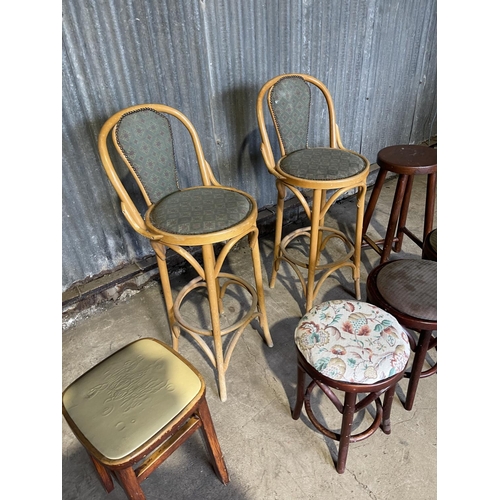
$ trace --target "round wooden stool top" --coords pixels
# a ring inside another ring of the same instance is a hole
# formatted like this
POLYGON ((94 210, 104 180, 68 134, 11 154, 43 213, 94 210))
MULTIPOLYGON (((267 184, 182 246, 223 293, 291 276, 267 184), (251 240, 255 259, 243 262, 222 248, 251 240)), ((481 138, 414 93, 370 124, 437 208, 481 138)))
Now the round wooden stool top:
POLYGON ((423 174, 429 174, 437 171, 437 149, 422 145, 395 145, 384 148, 380 150, 377 156, 377 164, 382 168, 389 171, 404 175, 423 174))
POLYGON ((382 308, 391 314, 405 327, 419 330, 424 329, 434 330, 437 326, 437 262, 428 260, 416 259, 401 259, 387 262, 378 266, 369 273, 367 280, 367 291, 370 302, 382 308))

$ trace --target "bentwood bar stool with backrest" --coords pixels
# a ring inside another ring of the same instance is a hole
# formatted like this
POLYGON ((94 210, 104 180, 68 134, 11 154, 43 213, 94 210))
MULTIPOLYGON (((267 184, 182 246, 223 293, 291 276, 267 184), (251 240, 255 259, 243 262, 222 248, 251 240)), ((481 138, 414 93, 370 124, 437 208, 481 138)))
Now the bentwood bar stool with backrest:
POLYGON ((396 145, 384 148, 378 152, 377 161, 380 169, 365 213, 362 232, 365 243, 377 251, 381 257, 380 263, 386 262, 389 258, 391 251, 400 252, 405 234, 421 248, 427 236, 432 231, 435 205, 437 172, 437 152, 435 148, 422 145, 396 145), (366 234, 386 177, 388 172, 398 173, 398 179, 386 233, 384 239, 375 241, 366 234), (427 188, 423 236, 421 240, 413 232, 406 227, 406 223, 410 202, 414 175, 427 175, 427 188))
POLYGON ((217 369, 221 401, 227 398, 225 375, 234 348, 243 331, 257 317, 269 347, 273 345, 268 326, 263 290, 258 238, 256 201, 248 193, 218 184, 204 155, 198 135, 193 125, 180 111, 162 104, 142 104, 121 110, 108 119, 102 128, 99 137, 99 151, 104 168, 120 199, 122 211, 126 219, 138 233, 149 239, 156 254, 172 337, 173 347, 177 352, 181 329, 191 335, 217 369), (244 238, 248 238, 252 258, 255 287, 239 276, 221 271, 231 248, 244 238), (198 275, 181 290, 174 301, 168 274, 166 252, 167 248, 177 253, 189 262, 198 275), (111 159, 107 143, 110 134, 116 148, 139 187, 148 207, 144 217, 139 211, 119 176, 111 159), (236 286, 248 295, 249 308, 231 325, 222 328, 220 317, 223 311, 223 299, 229 286, 236 286), (200 288, 207 289, 210 326, 194 324, 193 319, 182 314, 181 305, 191 292, 200 288), (170 120, 177 120, 189 133, 196 156, 197 165, 178 165, 174 149, 174 140, 170 120), (185 168, 198 168, 203 184, 180 189, 178 179, 178 167, 185 168), (190 251, 190 247, 201 247, 203 263, 199 263, 190 251), (223 336, 232 334, 230 341, 223 351, 223 336), (216 259, 214 244, 224 244, 216 259), (206 343, 207 338, 213 340, 213 349, 206 343))
POLYGON ((314 77, 303 74, 285 74, 269 80, 260 90, 257 100, 257 118, 262 141, 261 151, 269 172, 276 177, 276 184, 278 193, 273 265, 270 287, 274 287, 281 260, 288 262, 297 274, 305 296, 306 310, 310 309, 321 286, 331 273, 343 267, 351 268, 355 287, 356 298, 360 300, 360 266, 361 236, 367 178, 370 166, 369 161, 358 153, 345 149, 341 141, 332 98, 326 86, 314 77), (354 238, 350 239, 346 234, 333 228, 325 226, 325 216, 338 197, 352 190, 357 194, 357 209, 354 238), (309 131, 313 90, 322 100, 327 109, 329 142, 327 147, 309 147, 309 131), (297 229, 282 239, 283 214, 286 189, 295 195, 300 202, 310 222, 310 226, 297 229), (328 243, 333 237, 344 246, 345 252, 332 262, 320 263, 320 258, 328 243), (268 107, 279 143, 280 152, 278 162, 275 159, 266 125, 264 105, 268 107), (309 239, 308 260, 298 258, 289 251, 293 240, 304 236, 309 239), (306 198, 304 190, 312 190, 312 207, 306 198), (300 268, 308 269, 305 281, 300 268), (323 273, 315 284, 317 271, 323 273))

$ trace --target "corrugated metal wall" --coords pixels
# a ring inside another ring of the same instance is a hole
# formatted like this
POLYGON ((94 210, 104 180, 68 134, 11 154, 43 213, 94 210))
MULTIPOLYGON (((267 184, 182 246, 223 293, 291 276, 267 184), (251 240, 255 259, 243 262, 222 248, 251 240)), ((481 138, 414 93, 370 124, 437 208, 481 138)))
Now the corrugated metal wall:
MULTIPOLYGON (((178 108, 192 121, 198 132, 207 158, 220 182, 245 190, 256 198, 260 207, 274 204, 276 197, 274 180, 266 169, 260 154, 260 142, 255 113, 255 101, 260 88, 270 77, 289 72, 309 73, 323 81, 332 93, 344 145, 363 154, 374 163, 378 149, 392 144, 421 142, 436 134, 436 0, 114 0, 63 0, 62 91, 63 103, 62 250, 63 292, 75 283, 87 280, 152 254, 150 244, 130 228, 120 211, 116 196, 104 174, 97 151, 97 136, 105 120, 118 110, 133 104, 159 102, 178 108)), ((181 147, 176 151, 181 163, 191 155, 181 147)), ((185 171, 183 183, 190 181, 193 173, 185 171)), ((317 115, 312 125, 319 125, 323 116, 317 115)), ((322 136, 318 133, 312 140, 319 142, 322 136)))

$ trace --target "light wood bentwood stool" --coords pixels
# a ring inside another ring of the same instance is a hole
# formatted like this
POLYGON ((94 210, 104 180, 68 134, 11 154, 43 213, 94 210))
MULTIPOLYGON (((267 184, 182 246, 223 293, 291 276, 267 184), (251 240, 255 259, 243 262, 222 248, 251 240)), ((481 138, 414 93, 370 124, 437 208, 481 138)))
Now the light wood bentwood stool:
POLYGON ((437 166, 437 149, 422 145, 396 145, 387 147, 379 151, 377 158, 377 163, 380 169, 365 212, 362 235, 365 242, 364 246, 370 246, 381 255, 380 263, 386 262, 389 258, 391 251, 400 252, 405 234, 421 248, 426 237, 432 231, 436 194, 437 166), (388 172, 393 172, 399 175, 385 238, 375 241, 366 234, 386 177, 388 172), (428 175, 423 236, 421 240, 406 227, 406 223, 409 207, 414 175, 428 175))
POLYGON ((102 127, 99 137, 99 150, 104 168, 120 199, 123 214, 135 231, 149 240, 156 255, 172 338, 173 347, 177 352, 181 330, 187 332, 197 343, 217 370, 220 398, 224 402, 227 398, 225 374, 233 351, 244 330, 254 319, 258 319, 266 342, 270 348, 273 344, 267 321, 258 241, 257 204, 254 198, 243 191, 218 183, 204 155, 200 140, 194 126, 180 111, 162 104, 142 104, 123 109, 108 119, 102 127), (225 260, 232 248, 243 239, 248 239, 255 287, 240 276, 222 271, 225 260), (198 274, 173 298, 167 266, 167 248, 186 260, 198 274), (142 193, 148 210, 142 215, 119 175, 108 150, 108 136, 111 136, 116 149, 142 193), (184 125, 193 143, 184 145, 194 147, 193 165, 179 165, 174 144, 172 120, 177 130, 184 125), (196 322, 196 315, 182 310, 182 305, 187 303, 193 291, 206 291, 209 319, 196 322), (224 301, 229 286, 241 290, 241 314, 223 324, 221 318, 224 311, 224 301), (199 171, 203 184, 180 188, 178 171, 180 167, 199 171), (202 264, 193 256, 193 247, 201 248, 202 264), (222 247, 216 257, 215 244, 222 247), (225 336, 230 337, 224 349, 223 340, 225 336))
POLYGON ((322 285, 331 273, 348 266, 352 272, 356 298, 360 300, 360 265, 362 226, 366 189, 366 180, 369 173, 370 163, 365 157, 344 147, 341 141, 332 98, 326 86, 314 77, 303 74, 285 74, 271 79, 261 88, 257 100, 257 118, 262 141, 261 151, 268 170, 276 179, 277 195, 276 224, 272 273, 269 286, 274 288, 281 261, 286 262, 294 269, 301 283, 305 298, 305 310, 310 309, 322 285), (340 197, 349 192, 356 195, 356 217, 352 238, 340 230, 324 225, 327 212, 340 197), (310 224, 282 237, 285 196, 287 190, 294 194, 302 206, 310 224), (327 119, 325 128, 329 136, 329 144, 325 147, 313 147, 309 145, 310 121, 316 119, 311 110, 316 95, 320 97, 327 119), (270 113, 279 144, 279 160, 275 159, 267 129, 265 114, 266 106, 270 113), (308 242, 308 255, 294 255, 292 242, 298 238, 305 238, 308 242), (333 239, 339 246, 329 261, 319 262, 322 255, 326 256, 327 245, 333 239), (307 275, 305 280, 300 268, 306 268, 307 275), (307 191, 312 199, 305 198, 307 191), (317 280, 316 273, 322 273, 317 280))

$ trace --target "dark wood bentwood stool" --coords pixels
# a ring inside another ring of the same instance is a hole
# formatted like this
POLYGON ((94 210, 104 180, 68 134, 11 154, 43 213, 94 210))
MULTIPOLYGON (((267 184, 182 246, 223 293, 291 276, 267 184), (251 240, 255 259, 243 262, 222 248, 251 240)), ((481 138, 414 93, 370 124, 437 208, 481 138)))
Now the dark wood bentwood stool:
POLYGON ((102 361, 73 382, 63 393, 63 414, 71 429, 88 453, 103 485, 108 493, 114 489, 113 477, 120 483, 129 499, 145 500, 140 484, 167 458, 198 429, 201 429, 217 476, 225 485, 230 481, 205 396, 205 383, 194 367, 167 345, 155 339, 143 338, 129 344, 102 361))
POLYGON ((299 419, 304 401, 307 415, 314 426, 324 435, 339 442, 337 465, 337 473, 344 473, 349 444, 368 438, 381 426, 384 433, 390 434, 390 413, 397 383, 402 379, 411 351, 407 333, 393 316, 371 304, 353 300, 335 300, 322 303, 312 308, 300 321, 295 331, 295 339, 298 361, 298 376, 296 404, 291 417, 299 419), (340 433, 326 428, 319 422, 312 411, 310 397, 315 386, 319 387, 342 415, 340 433), (354 415, 374 402, 376 407, 376 414, 370 427, 353 435, 354 415), (305 376, 306 372, 313 379, 305 391, 305 376), (343 404, 333 389, 344 393, 343 404), (356 402, 359 394, 364 394, 363 398, 356 402), (385 393, 383 405, 379 399, 385 393))
POLYGON ((385 310, 395 317, 402 326, 419 334, 417 342, 411 334, 408 335, 414 355, 410 370, 404 374, 409 380, 404 407, 410 411, 412 407, 420 378, 424 378, 437 373, 437 362, 429 362, 429 368, 423 372, 424 364, 429 350, 437 347, 437 262, 429 260, 415 259, 401 259, 387 262, 378 266, 369 273, 367 280, 367 297, 369 302, 385 310))
POLYGON ((362 234, 365 242, 364 246, 368 245, 375 249, 381 256, 380 263, 384 263, 389 259, 391 248, 395 252, 401 252, 404 233, 409 237, 421 248, 426 237, 432 229, 435 205, 437 172, 437 149, 422 145, 396 145, 387 147, 379 151, 377 158, 377 163, 380 168, 370 199, 365 212, 362 234), (367 230, 388 172, 393 172, 399 175, 385 238, 380 240, 376 241, 367 236, 367 230), (427 183, 426 202, 423 236, 421 240, 406 227, 406 223, 414 177, 414 175, 428 175, 427 183))

